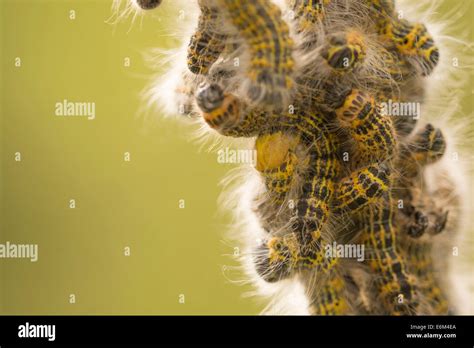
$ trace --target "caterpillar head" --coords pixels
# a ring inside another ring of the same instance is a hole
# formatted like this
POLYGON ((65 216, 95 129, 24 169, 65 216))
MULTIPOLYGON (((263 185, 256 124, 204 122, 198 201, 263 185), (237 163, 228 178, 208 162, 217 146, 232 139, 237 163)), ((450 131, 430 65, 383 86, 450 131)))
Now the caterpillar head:
POLYGON ((354 30, 347 33, 337 33, 329 35, 326 45, 323 48, 321 55, 332 68, 337 71, 346 71, 351 70, 364 59, 366 52, 366 44, 363 35, 354 30))
POLYGON ((265 241, 258 246, 254 260, 257 273, 266 281, 272 283, 277 282, 288 277, 291 273, 290 256, 291 254, 289 246, 284 241, 282 237, 274 237, 265 241))
POLYGON ((157 8, 160 4, 161 4, 162 0, 135 0, 135 2, 141 9, 145 10, 149 10, 157 8))

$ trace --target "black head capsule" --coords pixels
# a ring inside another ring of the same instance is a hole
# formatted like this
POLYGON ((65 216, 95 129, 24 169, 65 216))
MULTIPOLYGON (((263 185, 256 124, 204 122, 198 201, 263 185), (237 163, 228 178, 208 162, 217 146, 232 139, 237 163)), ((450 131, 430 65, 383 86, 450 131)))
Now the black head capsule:
POLYGON ((161 4, 162 0, 135 0, 136 3, 141 9, 145 10, 149 10, 157 8, 160 4, 161 4))
POLYGON ((224 93, 221 87, 216 84, 212 84, 202 83, 198 88, 196 95, 196 99, 197 103, 201 110, 208 113, 213 111, 220 107, 224 100, 224 93))

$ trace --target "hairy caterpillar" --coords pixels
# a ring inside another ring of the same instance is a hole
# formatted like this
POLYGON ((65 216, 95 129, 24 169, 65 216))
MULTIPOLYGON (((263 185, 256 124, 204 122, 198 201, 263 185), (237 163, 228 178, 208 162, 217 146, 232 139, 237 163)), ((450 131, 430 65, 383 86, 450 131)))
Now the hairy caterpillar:
MULTIPOLYGON (((271 107, 281 107, 290 95, 293 82, 291 78, 294 63, 291 53, 293 43, 289 36, 289 29, 286 23, 282 20, 280 9, 270 1, 262 0, 243 2, 236 0, 199 0, 200 14, 198 26, 190 41, 188 52, 188 66, 191 72, 200 75, 207 75, 210 66, 217 60, 224 51, 226 45, 231 49, 244 48, 248 53, 248 67, 242 84, 247 98, 253 104, 259 103, 271 107)), ((156 7, 160 3, 140 1, 136 3, 145 10, 156 7)))
MULTIPOLYGON (((202 117, 209 126, 224 136, 237 137, 256 137, 257 167, 264 188, 253 200, 252 206, 263 234, 261 244, 251 246, 248 259, 256 264, 257 273, 267 281, 281 283, 286 278, 300 282, 305 290, 309 312, 315 314, 445 314, 448 310, 432 257, 433 240, 449 223, 451 216, 435 205, 440 188, 433 187, 423 198, 418 191, 424 184, 425 167, 442 158, 446 145, 442 132, 429 125, 416 132, 416 120, 393 120, 379 111, 380 103, 388 101, 424 100, 423 78, 433 72, 440 58, 439 51, 425 27, 396 17, 394 1, 328 1, 309 2, 290 1, 287 8, 294 13, 287 21, 291 31, 276 28, 277 33, 250 36, 239 32, 248 21, 245 8, 236 8, 232 1, 225 4, 236 30, 216 35, 215 22, 224 8, 202 0, 200 25, 189 46, 188 61, 192 75, 185 74, 184 84, 192 91, 185 96, 191 110, 202 117), (274 45, 268 54, 259 50, 265 37, 276 38, 289 50, 281 55, 284 62, 291 56, 302 57, 293 70, 292 63, 283 64, 283 70, 271 68, 270 86, 279 86, 288 92, 271 92, 268 99, 246 85, 248 77, 271 61, 278 61, 274 45), (335 241, 339 243, 357 242, 366 246, 366 261, 362 263, 325 256, 325 249, 335 241), (268 57, 262 64, 236 67, 221 57, 227 49, 231 56, 247 55, 268 57), (275 109, 268 104, 277 99, 284 101, 275 109), (211 15, 202 8, 203 4, 217 12, 211 15), (198 51, 202 37, 207 45, 198 51), (405 203, 401 210, 396 204, 401 200, 405 203), (345 153, 349 154, 349 162, 343 159, 345 153), (288 208, 290 201, 294 202, 294 208, 288 208), (289 105, 288 112, 280 108, 289 105)), ((270 1, 255 1, 256 6, 270 6, 270 1)))

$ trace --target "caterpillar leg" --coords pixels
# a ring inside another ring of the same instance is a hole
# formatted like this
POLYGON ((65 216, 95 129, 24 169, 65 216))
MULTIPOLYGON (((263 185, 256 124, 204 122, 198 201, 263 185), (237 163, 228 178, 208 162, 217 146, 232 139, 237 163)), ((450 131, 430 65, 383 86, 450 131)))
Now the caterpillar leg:
POLYGON ((246 91, 251 104, 261 104, 273 108, 283 107, 287 104, 293 84, 292 75, 294 63, 292 56, 293 43, 289 35, 289 29, 282 17, 280 9, 274 4, 267 0, 244 1, 236 0, 216 0, 218 5, 226 9, 230 21, 247 44, 250 51, 250 66, 247 72, 246 91))

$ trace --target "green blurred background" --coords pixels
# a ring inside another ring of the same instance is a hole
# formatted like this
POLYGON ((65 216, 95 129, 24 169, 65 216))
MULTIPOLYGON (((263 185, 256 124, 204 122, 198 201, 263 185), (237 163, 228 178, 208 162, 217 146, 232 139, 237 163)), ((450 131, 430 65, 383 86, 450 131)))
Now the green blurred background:
MULTIPOLYGON (((230 217, 217 213, 218 183, 233 166, 217 164, 215 154, 200 151, 190 137, 193 127, 162 119, 152 123, 136 116, 140 103, 139 93, 146 85, 150 69, 146 67, 142 53, 153 46, 168 47, 176 44, 173 38, 161 35, 166 18, 159 22, 154 14, 146 16, 130 29, 130 19, 114 26, 104 23, 111 14, 109 0, 52 1, 48 0, 1 0, 1 114, 2 146, 0 187, 1 191, 0 242, 39 244, 39 261, 0 259, 0 313, 7 314, 257 314, 265 303, 241 296, 251 288, 231 283, 222 268, 236 263, 226 254, 232 254, 234 246, 223 238, 230 217), (96 119, 91 121, 80 117, 58 117, 54 115, 56 103, 64 100, 96 102, 96 119), (76 199, 77 208, 69 209, 69 199, 76 199), (22 162, 14 162, 15 152, 21 152, 22 162), (131 152, 131 162, 124 161, 124 152, 131 152), (21 57, 21 67, 14 67, 15 57, 21 57), (125 56, 131 59, 131 67, 124 67, 125 56), (185 209, 179 209, 179 199, 185 199, 185 209), (76 11, 76 20, 69 19, 70 10, 76 11), (131 247, 131 256, 124 256, 125 247, 131 247), (185 304, 179 303, 180 293, 185 295, 185 304), (69 303, 71 293, 77 298, 74 304, 69 303)), ((466 30, 473 18, 470 11, 464 18, 459 30, 466 30)), ((165 13, 179 15, 171 0, 165 13)), ((462 0, 446 0, 445 9, 462 0)), ((472 108, 466 98, 465 110, 468 114, 472 108)))

